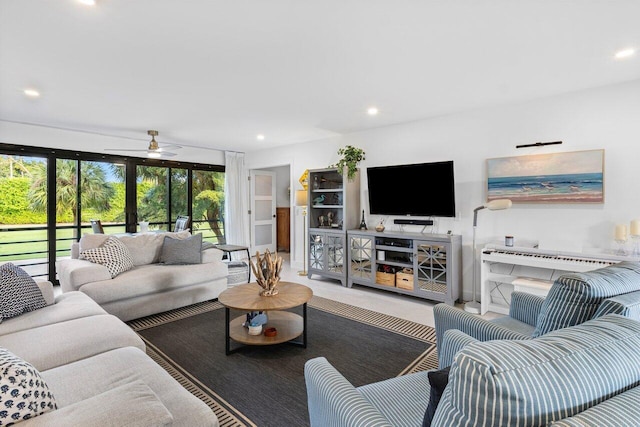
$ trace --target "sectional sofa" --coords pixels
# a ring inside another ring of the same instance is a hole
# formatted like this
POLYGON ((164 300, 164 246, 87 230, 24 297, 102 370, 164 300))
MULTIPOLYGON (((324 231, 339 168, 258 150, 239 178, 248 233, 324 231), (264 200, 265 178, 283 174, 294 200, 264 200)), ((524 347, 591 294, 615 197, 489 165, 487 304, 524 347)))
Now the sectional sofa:
POLYGON ((55 398, 57 409, 18 423, 21 427, 50 426, 218 426, 218 419, 208 406, 191 394, 146 355, 144 343, 131 329, 115 316, 109 314, 88 296, 80 292, 68 292, 54 298, 51 282, 39 282, 48 306, 0 322, 0 353, 5 349, 29 363, 38 370, 55 398))
POLYGON ((114 235, 94 234, 85 234, 79 242, 72 245, 71 258, 57 262, 58 277, 63 292, 79 291, 88 295, 109 313, 125 321, 130 320, 216 298, 227 286, 228 267, 226 263, 222 262, 222 252, 214 247, 202 251, 202 263, 185 265, 164 265, 159 263, 165 237, 184 239, 192 235, 187 231, 176 233, 148 233, 131 236, 121 236, 117 237, 127 248, 132 257, 134 268, 117 275, 113 279, 106 266, 79 259, 81 251, 98 247, 114 235))

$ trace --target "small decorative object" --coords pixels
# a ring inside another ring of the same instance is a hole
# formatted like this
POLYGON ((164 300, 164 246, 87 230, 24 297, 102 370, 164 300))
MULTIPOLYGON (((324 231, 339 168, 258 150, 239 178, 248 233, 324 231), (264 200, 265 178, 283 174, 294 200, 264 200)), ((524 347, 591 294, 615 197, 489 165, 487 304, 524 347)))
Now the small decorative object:
POLYGON ((328 212, 327 215, 328 225, 332 225, 334 221, 335 215, 335 213, 333 212, 328 212))
POLYGON ((514 244, 514 237, 512 236, 505 236, 505 246, 512 247, 514 244))
POLYGON ((314 190, 318 190, 319 189, 319 185, 318 176, 314 176, 313 187, 314 190))
POLYGON ((256 252, 256 259, 255 263, 250 259, 251 267, 256 277, 256 281, 261 288, 260 295, 263 296, 273 296, 278 294, 277 284, 280 282, 280 274, 282 267, 283 259, 275 253, 273 257, 268 248, 262 257, 259 251, 256 252))
POLYGON ((139 223, 140 227, 140 231, 141 233, 145 233, 148 232, 149 222, 147 221, 142 221, 139 223))
POLYGON ((318 218, 319 223, 319 227, 324 227, 326 218, 325 217, 324 215, 320 215, 318 218))
POLYGON ((305 191, 308 190, 308 177, 309 173, 308 169, 306 170, 305 170, 301 176, 300 175, 299 181, 305 191))
POLYGON ((263 325, 267 323, 268 319, 266 314, 262 311, 253 311, 246 314, 246 322, 242 324, 245 327, 263 325))
POLYGON ((262 325, 252 326, 251 324, 248 329, 248 334, 250 335, 254 335, 256 336, 261 334, 262 332, 262 325))
POLYGON ((625 245, 627 241, 627 226, 623 224, 620 224, 615 226, 615 240, 618 245, 618 249, 617 250, 616 255, 620 255, 624 256, 627 255, 626 248, 625 250, 625 245))
POLYGON ((264 336, 269 337, 273 337, 277 336, 277 329, 274 327, 268 327, 270 328, 266 328, 264 332, 264 336))
POLYGON ((338 150, 338 154, 344 157, 339 160, 337 164, 328 166, 331 167, 337 167, 338 173, 342 174, 345 166, 347 167, 347 176, 349 180, 353 179, 357 170, 357 166, 361 160, 365 160, 365 153, 362 149, 348 145, 347 146, 338 150))
POLYGON ((315 205, 319 205, 323 204, 323 203, 325 199, 325 195, 323 194, 313 199, 313 204, 315 205))
POLYGON ((385 222, 385 220, 384 219, 380 219, 379 223, 376 225, 375 230, 378 232, 383 232, 385 228, 384 224, 385 222))
POLYGON ((361 222, 359 228, 361 230, 366 230, 368 229, 366 224, 364 214, 364 210, 362 210, 362 215, 361 222))
POLYGON ((631 221, 630 234, 634 242, 634 245, 632 254, 635 258, 640 257, 640 219, 636 219, 631 221))

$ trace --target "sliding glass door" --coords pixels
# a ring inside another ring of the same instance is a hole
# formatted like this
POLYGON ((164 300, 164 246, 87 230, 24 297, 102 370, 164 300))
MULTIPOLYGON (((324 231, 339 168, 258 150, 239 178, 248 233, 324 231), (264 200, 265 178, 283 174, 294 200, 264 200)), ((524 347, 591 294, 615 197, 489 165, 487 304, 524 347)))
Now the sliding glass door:
POLYGON ((216 243, 225 243, 223 222, 224 202, 224 168, 219 166, 112 156, 0 144, 0 251, 0 262, 10 261, 23 266, 31 276, 56 280, 55 261, 70 256, 71 245, 86 233, 93 233, 90 221, 96 219, 101 221, 105 233, 114 234, 139 231, 139 221, 149 221, 153 230, 172 230, 178 215, 189 215, 192 220, 192 231, 202 233, 205 240, 216 243))
POLYGON ((0 262, 11 262, 22 267, 33 277, 47 277, 49 273, 49 242, 47 230, 48 216, 48 199, 49 189, 47 177, 48 169, 48 160, 42 157, 4 154, 0 154, 0 232, 0 262))

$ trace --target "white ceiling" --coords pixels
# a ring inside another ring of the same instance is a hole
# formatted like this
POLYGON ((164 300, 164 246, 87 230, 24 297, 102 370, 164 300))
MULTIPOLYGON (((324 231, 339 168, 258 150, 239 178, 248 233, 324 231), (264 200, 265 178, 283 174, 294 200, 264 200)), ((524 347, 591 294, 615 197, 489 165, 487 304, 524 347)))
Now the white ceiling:
POLYGON ((74 0, 0 0, 0 119, 80 130, 130 138, 127 148, 146 148, 146 129, 160 130, 158 141, 226 150, 249 151, 272 145, 289 144, 481 107, 519 101, 626 81, 640 78, 640 53, 625 61, 612 59, 615 51, 630 46, 640 48, 640 0, 259 0, 97 0, 96 7, 87 7, 74 0), (43 95, 38 99, 27 99, 21 92, 26 87, 36 87, 43 95), (380 110, 378 117, 367 116, 365 110, 375 104, 380 110), (266 141, 255 140, 258 133, 266 134, 266 141))

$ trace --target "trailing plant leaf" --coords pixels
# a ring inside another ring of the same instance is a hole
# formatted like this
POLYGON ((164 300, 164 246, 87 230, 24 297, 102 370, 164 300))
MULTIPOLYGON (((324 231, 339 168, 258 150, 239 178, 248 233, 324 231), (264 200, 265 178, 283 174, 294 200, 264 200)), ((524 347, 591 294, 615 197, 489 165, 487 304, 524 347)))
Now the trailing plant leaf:
POLYGON ((345 147, 338 150, 338 155, 343 156, 336 164, 328 167, 336 167, 341 175, 345 166, 347 167, 347 176, 349 180, 353 179, 357 170, 357 167, 360 161, 365 160, 365 154, 364 150, 350 145, 345 146, 345 147))

